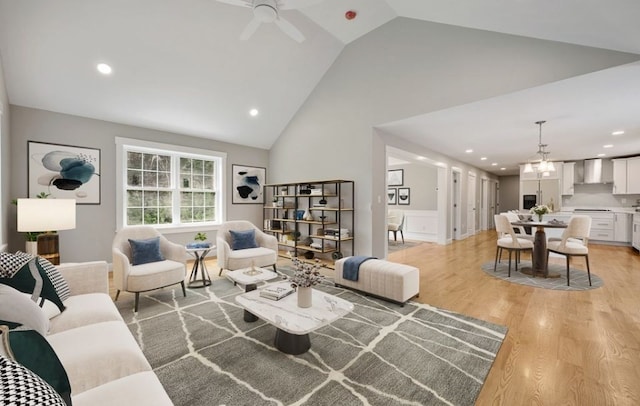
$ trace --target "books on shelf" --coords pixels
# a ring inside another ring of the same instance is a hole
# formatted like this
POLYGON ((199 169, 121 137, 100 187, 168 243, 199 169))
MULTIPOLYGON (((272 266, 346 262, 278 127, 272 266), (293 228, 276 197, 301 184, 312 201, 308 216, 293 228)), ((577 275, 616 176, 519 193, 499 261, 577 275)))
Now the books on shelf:
POLYGON ((268 299, 275 300, 279 300, 293 293, 295 290, 290 284, 286 283, 279 283, 277 284, 273 284, 269 285, 264 288, 260 289, 260 296, 268 299))

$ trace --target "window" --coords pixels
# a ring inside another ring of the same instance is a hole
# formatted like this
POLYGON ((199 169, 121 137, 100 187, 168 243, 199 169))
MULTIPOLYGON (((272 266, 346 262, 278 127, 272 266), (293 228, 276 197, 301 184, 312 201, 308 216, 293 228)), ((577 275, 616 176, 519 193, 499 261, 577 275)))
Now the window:
POLYGON ((184 147, 118 138, 117 165, 120 170, 118 190, 120 194, 118 208, 119 227, 131 225, 149 225, 167 228, 178 228, 217 224, 222 223, 224 202, 223 188, 225 154, 212 151, 195 150, 184 147))

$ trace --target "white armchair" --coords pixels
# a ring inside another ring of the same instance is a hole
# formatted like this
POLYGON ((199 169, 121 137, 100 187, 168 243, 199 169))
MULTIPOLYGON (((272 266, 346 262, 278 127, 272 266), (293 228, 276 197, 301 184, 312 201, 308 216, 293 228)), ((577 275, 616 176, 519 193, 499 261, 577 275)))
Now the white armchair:
POLYGON ((186 251, 184 246, 169 241, 154 228, 149 226, 134 226, 124 228, 117 232, 112 245, 113 265, 113 279, 114 285, 117 290, 115 300, 117 300, 121 290, 135 293, 134 311, 138 311, 139 293, 157 289, 180 283, 185 297, 186 291, 184 283, 186 274, 186 251), (160 251, 165 260, 133 265, 132 251, 129 239, 136 240, 152 239, 159 236, 160 251))
POLYGON ((220 268, 219 277, 224 269, 231 270, 236 270, 249 267, 253 264, 258 267, 272 266, 275 272, 278 254, 278 243, 276 237, 265 233, 250 222, 241 220, 239 221, 229 221, 225 223, 218 229, 217 236, 217 261, 220 268), (246 231, 252 229, 254 229, 257 248, 250 248, 235 250, 232 249, 232 239, 230 230, 237 231, 246 231))

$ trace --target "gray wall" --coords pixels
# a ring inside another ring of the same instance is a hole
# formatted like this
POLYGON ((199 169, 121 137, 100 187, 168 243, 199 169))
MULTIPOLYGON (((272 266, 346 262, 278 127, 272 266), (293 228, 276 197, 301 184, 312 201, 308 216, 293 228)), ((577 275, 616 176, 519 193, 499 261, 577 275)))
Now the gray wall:
MULTIPOLYGON (((268 151, 183 135, 147 129, 11 105, 11 184, 9 196, 4 197, 5 201, 20 197, 27 197, 27 140, 99 148, 101 152, 101 205, 78 205, 76 230, 60 231, 61 258, 62 262, 76 262, 94 260, 105 260, 111 263, 111 245, 116 228, 115 175, 115 136, 124 137, 219 151, 227 153, 227 192, 231 197, 231 165, 235 163, 264 167, 268 167, 268 151)), ((262 206, 252 204, 232 205, 229 200, 226 207, 228 219, 247 219, 258 225, 262 224, 262 206)), ((16 230, 16 208, 12 206, 5 218, 8 222, 10 250, 24 249, 24 239, 16 230)), ((165 234, 169 239, 182 243, 191 241, 195 232, 174 234, 165 234)), ((208 233, 209 240, 215 241, 215 230, 208 233)))
POLYGON ((10 110, 1 58, 0 59, 0 112, 2 121, 0 131, 1 135, 0 144, 0 213, 2 220, 2 226, 0 230, 0 244, 5 244, 8 240, 8 235, 9 231, 7 219, 11 199, 10 196, 10 141, 10 110))
POLYGON ((393 188, 410 188, 410 205, 398 205, 388 207, 391 209, 416 210, 438 210, 437 199, 437 169, 431 166, 414 164, 404 164, 402 165, 396 165, 389 167, 390 170, 397 169, 403 169, 404 173, 404 186, 393 186, 393 188))
POLYGON ((511 210, 519 210, 519 206, 520 180, 518 175, 511 176, 503 176, 499 178, 499 212, 505 212, 511 210))
POLYGON ((636 60, 637 56, 610 51, 402 18, 397 18, 349 44, 337 59, 291 121, 270 152, 270 166, 275 182, 285 182, 309 179, 348 179, 356 181, 356 253, 384 256, 386 244, 386 214, 385 184, 386 168, 385 142, 372 130, 376 125, 500 95, 636 60))

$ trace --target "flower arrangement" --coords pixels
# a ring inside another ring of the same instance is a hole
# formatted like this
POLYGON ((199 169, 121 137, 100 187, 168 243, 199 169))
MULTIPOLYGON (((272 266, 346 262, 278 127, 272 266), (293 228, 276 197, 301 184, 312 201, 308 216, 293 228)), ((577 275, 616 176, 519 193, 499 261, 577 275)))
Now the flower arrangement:
POLYGON ((310 287, 320 283, 323 278, 319 271, 321 265, 319 260, 317 259, 312 263, 304 262, 293 256, 292 260, 294 268, 294 275, 289 279, 292 283, 292 287, 310 287))
POLYGON ((545 214, 551 213, 551 212, 550 208, 546 205, 536 205, 530 209, 530 213, 535 214, 537 215, 539 220, 541 221, 542 220, 542 216, 545 214))
POLYGON ((206 233, 200 232, 199 232, 195 235, 194 240, 199 241, 205 241, 207 240, 207 236, 206 233))

